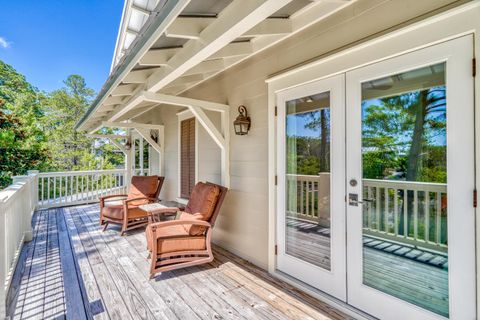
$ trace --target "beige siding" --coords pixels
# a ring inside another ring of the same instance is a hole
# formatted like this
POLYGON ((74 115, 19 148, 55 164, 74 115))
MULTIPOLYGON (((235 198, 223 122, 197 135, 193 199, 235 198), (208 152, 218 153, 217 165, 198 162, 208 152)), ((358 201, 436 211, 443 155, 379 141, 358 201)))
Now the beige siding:
MULTIPOLYGON (((287 40, 249 59, 189 91, 185 96, 229 104, 232 108, 230 123, 236 118, 238 105, 245 104, 252 119, 252 128, 247 136, 235 136, 232 127, 230 150, 231 188, 215 229, 214 242, 267 269, 268 259, 268 139, 267 88, 265 80, 272 75, 319 57, 338 51, 351 45, 399 27, 404 23, 411 22, 422 14, 428 14, 435 10, 455 1, 447 0, 382 0, 359 0, 354 4, 316 24, 287 40)), ((176 196, 177 162, 177 121, 174 108, 151 111, 154 113, 162 112, 162 120, 165 125, 166 143, 166 160, 165 164, 167 181, 163 195, 169 198, 176 196)), ((220 154, 218 149, 205 132, 199 134, 201 141, 205 141, 199 157, 199 180, 220 180, 220 154)), ((219 119, 214 119, 218 126, 219 119)))

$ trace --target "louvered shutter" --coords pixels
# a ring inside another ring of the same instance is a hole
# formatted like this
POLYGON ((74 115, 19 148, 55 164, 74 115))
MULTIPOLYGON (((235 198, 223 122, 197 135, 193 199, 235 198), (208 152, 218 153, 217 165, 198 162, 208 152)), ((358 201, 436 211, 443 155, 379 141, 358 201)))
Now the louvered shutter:
POLYGON ((192 190, 195 184, 195 118, 191 118, 183 121, 181 121, 181 156, 180 154, 181 162, 181 198, 189 198, 192 190))

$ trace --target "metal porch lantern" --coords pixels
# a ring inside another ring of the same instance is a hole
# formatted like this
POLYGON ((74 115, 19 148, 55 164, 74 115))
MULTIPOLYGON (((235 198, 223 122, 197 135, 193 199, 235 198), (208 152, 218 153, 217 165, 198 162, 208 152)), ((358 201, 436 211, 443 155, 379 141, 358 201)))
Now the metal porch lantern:
POLYGON ((237 135, 246 135, 248 132, 250 128, 251 122, 250 118, 248 115, 246 107, 242 105, 238 107, 238 110, 239 114, 234 122, 234 127, 236 136, 237 135))

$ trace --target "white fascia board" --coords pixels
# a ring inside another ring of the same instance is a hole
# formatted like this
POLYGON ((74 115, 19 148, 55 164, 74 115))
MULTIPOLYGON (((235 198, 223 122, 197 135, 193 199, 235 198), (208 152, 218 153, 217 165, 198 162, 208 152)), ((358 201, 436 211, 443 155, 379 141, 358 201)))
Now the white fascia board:
MULTIPOLYGON (((91 115, 101 106, 103 102, 122 81, 137 63, 140 59, 153 45, 164 32, 166 29, 185 8, 189 4, 190 0, 169 0, 164 8, 170 5, 172 8, 168 10, 164 10, 157 18, 159 22, 158 26, 150 32, 148 38, 143 44, 141 48, 136 51, 134 55, 125 66, 118 74, 111 74, 115 77, 113 81, 98 99, 95 104, 80 121, 77 125, 76 129, 81 130, 86 129, 85 125, 88 121, 91 115)), ((92 130, 88 131, 92 133, 92 130)))
POLYGON ((164 127, 163 125, 147 124, 143 123, 123 122, 111 122, 105 121, 101 123, 103 127, 123 128, 136 129, 160 129, 164 127))

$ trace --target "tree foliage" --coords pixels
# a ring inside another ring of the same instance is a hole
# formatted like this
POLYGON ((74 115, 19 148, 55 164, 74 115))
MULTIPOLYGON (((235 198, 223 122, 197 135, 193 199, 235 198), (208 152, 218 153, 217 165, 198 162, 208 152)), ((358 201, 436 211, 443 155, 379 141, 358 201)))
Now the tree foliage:
MULTIPOLYGON (((364 178, 373 179, 395 179, 413 181, 435 182, 446 183, 446 106, 445 87, 441 86, 428 89, 403 93, 399 95, 385 98, 367 100, 362 102, 362 165, 364 178)), ((309 135, 303 135, 299 134, 287 136, 287 172, 294 174, 317 175, 321 172, 328 172, 330 165, 330 115, 327 109, 319 109, 307 112, 289 115, 305 119, 304 128, 311 130, 309 135)))
POLYGON ((0 61, 0 187, 10 184, 11 176, 24 174, 30 169, 45 169, 45 164, 48 160, 48 153, 45 147, 45 135, 38 120, 43 118, 42 102, 46 97, 27 82, 24 76, 20 75, 10 66, 0 61))
POLYGON ((10 184, 12 176, 26 174, 27 170, 36 169, 42 171, 63 171, 105 169, 113 168, 123 163, 123 157, 109 144, 93 140, 78 132, 73 128, 88 108, 95 93, 86 84, 84 78, 79 75, 71 75, 64 82, 64 86, 49 93, 41 92, 26 81, 25 77, 17 72, 10 66, 0 60, 0 188, 10 184))

